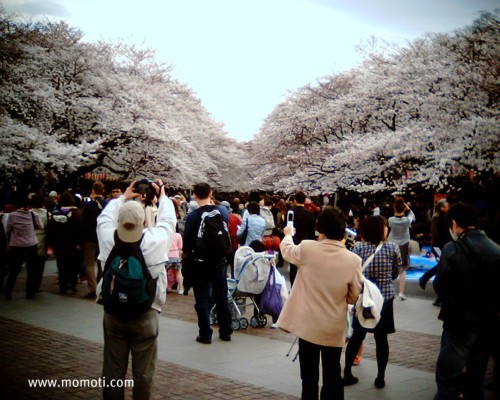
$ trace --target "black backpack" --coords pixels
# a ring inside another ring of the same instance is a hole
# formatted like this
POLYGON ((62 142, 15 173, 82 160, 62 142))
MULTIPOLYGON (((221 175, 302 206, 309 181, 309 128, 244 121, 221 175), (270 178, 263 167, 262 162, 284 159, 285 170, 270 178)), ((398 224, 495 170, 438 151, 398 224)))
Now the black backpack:
POLYGON ((156 290, 157 280, 152 278, 151 274, 146 265, 140 246, 142 239, 135 243, 126 243, 121 241, 115 230, 115 244, 110 253, 107 259, 104 267, 102 289, 102 298, 99 302, 104 305, 105 311, 123 320, 127 320, 132 319, 150 310, 156 294, 156 290))
POLYGON ((222 216, 219 210, 216 207, 215 209, 208 211, 201 209, 195 210, 200 214, 201 219, 196 242, 195 258, 199 261, 204 261, 218 258, 230 254, 232 250, 230 236, 227 225, 222 216))
POLYGON ((49 246, 64 249, 71 247, 76 246, 78 241, 77 236, 79 237, 79 222, 73 219, 73 215, 74 209, 70 209, 66 212, 60 209, 55 209, 52 214, 49 215, 46 232, 46 242, 49 246))

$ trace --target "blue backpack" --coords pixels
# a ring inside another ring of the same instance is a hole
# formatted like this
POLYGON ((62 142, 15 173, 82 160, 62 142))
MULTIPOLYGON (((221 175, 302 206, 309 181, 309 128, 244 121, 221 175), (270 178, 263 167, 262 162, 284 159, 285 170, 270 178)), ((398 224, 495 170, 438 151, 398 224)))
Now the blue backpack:
POLYGON ((146 265, 140 246, 142 239, 135 243, 126 243, 121 241, 115 231, 115 244, 109 255, 104 267, 102 290, 102 303, 106 312, 111 314, 123 320, 127 320, 132 319, 150 310, 156 294, 156 288, 157 280, 152 278, 151 274, 146 265))

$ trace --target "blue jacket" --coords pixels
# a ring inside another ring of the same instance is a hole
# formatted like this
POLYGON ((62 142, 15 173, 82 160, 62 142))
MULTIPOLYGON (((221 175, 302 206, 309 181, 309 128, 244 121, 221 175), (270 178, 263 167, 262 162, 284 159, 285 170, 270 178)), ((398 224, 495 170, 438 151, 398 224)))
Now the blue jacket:
POLYGON ((244 245, 248 246, 252 241, 256 240, 261 241, 264 235, 266 226, 266 222, 264 218, 259 215, 255 214, 249 215, 248 212, 244 214, 242 224, 238 227, 237 234, 238 236, 244 233, 243 232, 248 224, 248 232, 246 240, 244 245))

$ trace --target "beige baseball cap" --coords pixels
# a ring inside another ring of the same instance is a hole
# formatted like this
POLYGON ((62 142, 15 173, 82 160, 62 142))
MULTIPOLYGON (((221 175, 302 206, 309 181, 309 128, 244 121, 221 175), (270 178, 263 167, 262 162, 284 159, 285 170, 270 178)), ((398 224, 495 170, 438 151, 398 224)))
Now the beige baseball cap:
POLYGON ((139 203, 135 201, 128 201, 119 208, 117 233, 119 238, 124 242, 131 243, 138 242, 141 238, 144 229, 145 213, 143 206, 139 203))

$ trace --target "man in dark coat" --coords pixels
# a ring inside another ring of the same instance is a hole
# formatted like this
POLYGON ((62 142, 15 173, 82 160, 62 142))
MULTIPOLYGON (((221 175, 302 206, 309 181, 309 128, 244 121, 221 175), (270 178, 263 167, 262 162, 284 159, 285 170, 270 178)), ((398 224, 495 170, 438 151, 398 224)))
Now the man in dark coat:
POLYGON ((453 240, 444 246, 434 283, 434 287, 443 304, 439 316, 443 323, 443 329, 440 351, 436 367, 436 380, 438 388, 436 400, 457 398, 462 391, 465 399, 484 399, 484 378, 489 355, 492 350, 497 363, 499 362, 500 312, 500 299, 498 295, 497 286, 500 279, 500 246, 487 237, 484 231, 477 229, 477 213, 473 206, 458 202, 449 209, 447 217, 451 235, 453 240), (465 368, 465 375, 461 376, 465 368))

